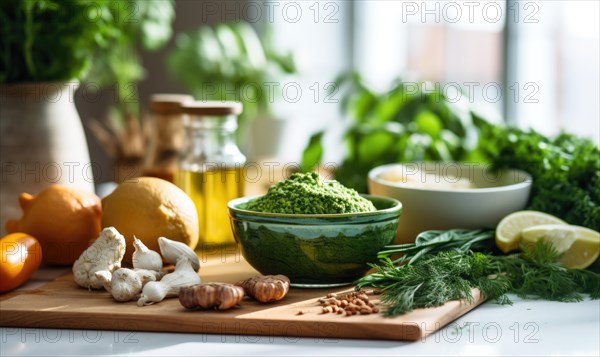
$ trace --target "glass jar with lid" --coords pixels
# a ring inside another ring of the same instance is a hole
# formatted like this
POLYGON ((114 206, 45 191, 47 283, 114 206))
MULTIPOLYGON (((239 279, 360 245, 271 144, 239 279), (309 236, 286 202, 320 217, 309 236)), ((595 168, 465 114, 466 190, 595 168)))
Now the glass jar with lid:
POLYGON ((197 207, 200 229, 200 247, 204 246, 227 245, 235 243, 231 229, 227 209, 227 202, 234 198, 241 197, 244 192, 244 165, 247 159, 241 152, 235 142, 235 134, 237 127, 237 117, 242 111, 242 104, 237 102, 206 101, 208 102, 190 102, 182 104, 182 110, 184 114, 184 124, 187 134, 187 146, 179 162, 178 169, 175 176, 175 183, 187 193, 193 200, 197 207))
POLYGON ((173 182, 176 169, 177 169, 178 159, 183 150, 185 139, 185 132, 183 124, 183 119, 182 104, 186 102, 191 102, 194 100, 192 96, 183 94, 155 94, 151 96, 149 107, 151 114, 146 129, 149 137, 144 166, 144 175, 158 177, 173 182))

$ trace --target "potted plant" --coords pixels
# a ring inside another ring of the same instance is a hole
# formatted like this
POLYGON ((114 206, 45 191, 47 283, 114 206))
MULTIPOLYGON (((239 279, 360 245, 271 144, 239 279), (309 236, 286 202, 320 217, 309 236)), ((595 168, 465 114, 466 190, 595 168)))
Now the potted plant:
POLYGON ((250 120, 254 121, 263 129, 258 131, 265 135, 265 140, 254 137, 253 143, 255 147, 250 149, 252 156, 268 156, 268 149, 257 150, 256 145, 260 143, 269 143, 276 148, 278 135, 266 132, 277 126, 282 125, 280 121, 275 120, 271 108, 273 101, 269 88, 269 82, 273 82, 277 75, 295 73, 296 69, 295 63, 291 54, 282 55, 272 48, 269 33, 259 37, 253 27, 244 22, 237 23, 221 23, 214 26, 203 26, 193 31, 179 34, 176 38, 175 48, 168 56, 168 70, 172 76, 186 87, 197 100, 234 100, 243 102, 243 112, 239 119, 238 143, 247 150, 250 143, 243 140, 256 135, 248 135, 250 120))
MULTIPOLYGON (((337 78, 335 88, 342 94, 341 107, 350 121, 344 134, 345 156, 335 171, 335 176, 338 181, 361 192, 367 192, 367 175, 369 170, 377 166, 390 163, 416 161, 438 161, 481 160, 475 156, 483 120, 469 106, 449 101, 440 89, 425 90, 428 86, 421 82, 407 82, 397 79, 388 91, 376 92, 366 84, 357 72, 349 72, 337 78)), ((302 171, 310 171, 319 165, 324 151, 322 141, 325 131, 319 131, 312 136, 303 153, 301 167, 302 171)))
MULTIPOLYGON (((82 125, 73 101, 73 93, 79 87, 94 83, 94 88, 114 83, 122 87, 139 79, 143 72, 133 45, 138 39, 148 49, 159 48, 170 36, 170 25, 173 15, 172 3, 168 1, 115 1, 103 0, 89 1, 77 0, 62 2, 46 0, 19 0, 0 4, 0 25, 3 34, 0 46, 0 148, 3 173, 1 192, 2 209, 0 216, 2 228, 7 217, 17 215, 17 195, 24 191, 35 193, 54 182, 78 187, 93 191, 93 173, 82 125)), ((134 110, 124 105, 120 110, 125 113, 134 110)))

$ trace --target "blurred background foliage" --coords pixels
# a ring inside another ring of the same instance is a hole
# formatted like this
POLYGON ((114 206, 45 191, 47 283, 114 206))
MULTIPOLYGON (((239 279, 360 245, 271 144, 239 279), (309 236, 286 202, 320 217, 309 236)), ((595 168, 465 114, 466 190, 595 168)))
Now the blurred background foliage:
MULTIPOLYGON (((20 0, 16 1, 3 1, 0 6, 0 26, 3 38, 0 59, 0 83, 70 81, 77 80, 95 84, 98 88, 116 84, 119 98, 122 103, 137 102, 137 92, 133 87, 145 74, 138 51, 141 49, 153 51, 159 49, 171 38, 172 32, 171 26, 174 16, 173 2, 169 0, 146 1, 142 0, 97 0, 92 2, 83 0, 55 1, 46 0, 20 0)), ((134 105, 124 109, 138 112, 134 105)))
POLYGON ((205 25, 191 31, 178 34, 175 41, 175 47, 169 54, 167 59, 168 71, 173 78, 179 82, 198 100, 235 100, 243 103, 244 110, 240 118, 242 126, 248 119, 258 117, 269 118, 273 116, 271 108, 274 99, 269 94, 269 84, 276 80, 281 74, 291 74, 297 72, 293 56, 289 53, 282 54, 273 49, 268 28, 260 37, 249 23, 241 21, 234 23, 220 23, 214 26, 205 25))

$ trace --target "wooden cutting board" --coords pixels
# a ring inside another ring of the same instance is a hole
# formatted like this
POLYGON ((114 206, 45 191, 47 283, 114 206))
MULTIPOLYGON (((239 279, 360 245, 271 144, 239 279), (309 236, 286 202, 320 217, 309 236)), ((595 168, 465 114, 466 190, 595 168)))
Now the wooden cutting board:
MULTIPOLYGON (((321 339, 338 338, 380 339, 391 340, 418 340, 430 334, 469 311, 483 301, 478 291, 474 289, 474 302, 470 304, 459 301, 451 301, 440 307, 416 310, 410 313, 393 318, 384 318, 379 314, 346 316, 334 314, 321 314, 321 308, 316 300, 331 292, 345 291, 352 287, 329 289, 302 289, 292 288, 284 300, 270 304, 261 304, 252 300, 243 300, 240 307, 225 311, 209 311, 187 310, 180 305, 178 299, 169 299, 151 306, 138 307, 135 302, 117 303, 105 291, 89 291, 76 286, 70 273, 53 280, 37 289, 13 293, 14 296, 3 296, 0 302, 0 326, 20 327, 92 329, 223 334, 312 337, 321 339), (300 310, 305 312, 298 316, 300 310)), ((232 283, 258 274, 239 254, 210 259, 204 257, 200 274, 204 282, 220 281, 232 283)))

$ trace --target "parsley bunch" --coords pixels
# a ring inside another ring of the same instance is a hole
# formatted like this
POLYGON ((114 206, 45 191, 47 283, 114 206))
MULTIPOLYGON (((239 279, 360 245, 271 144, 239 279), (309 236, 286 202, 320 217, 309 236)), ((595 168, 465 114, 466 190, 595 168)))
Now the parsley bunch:
POLYGON ((531 174, 533 179, 531 196, 527 209, 542 211, 559 217, 571 224, 582 225, 600 232, 600 149, 591 141, 571 134, 563 133, 554 138, 549 138, 532 130, 526 131, 515 128, 507 128, 486 124, 480 139, 480 149, 486 155, 496 168, 514 168, 523 170, 531 174))

